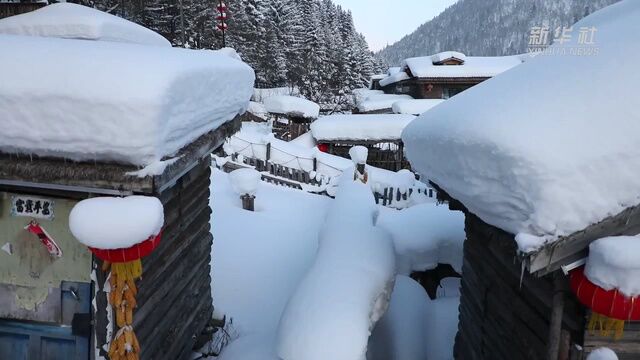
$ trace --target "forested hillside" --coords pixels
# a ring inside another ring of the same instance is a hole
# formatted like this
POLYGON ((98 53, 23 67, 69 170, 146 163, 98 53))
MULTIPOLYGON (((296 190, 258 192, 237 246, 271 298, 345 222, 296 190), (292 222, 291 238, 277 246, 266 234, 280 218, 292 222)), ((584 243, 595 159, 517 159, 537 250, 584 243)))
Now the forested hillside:
POLYGON ((430 54, 450 50, 460 51, 468 55, 485 56, 511 55, 526 52, 532 27, 548 26, 552 29, 562 26, 570 26, 578 20, 603 7, 620 0, 460 0, 437 17, 421 26, 414 32, 398 42, 383 49, 378 55, 390 65, 397 65, 405 58, 430 54))
MULTIPOLYGON (((371 75, 378 71, 380 66, 369 49, 364 37, 356 31, 351 13, 334 4, 331 0, 228 0, 228 18, 227 46, 235 48, 247 63, 256 70, 256 87, 297 87, 304 96, 323 105, 327 109, 338 109, 349 99, 346 95, 351 89, 367 85, 371 75)), ((221 32, 214 30, 217 0, 135 0, 131 1, 117 0, 78 0, 77 2, 100 9, 133 21, 160 33, 178 47, 214 49, 221 47, 221 32)))

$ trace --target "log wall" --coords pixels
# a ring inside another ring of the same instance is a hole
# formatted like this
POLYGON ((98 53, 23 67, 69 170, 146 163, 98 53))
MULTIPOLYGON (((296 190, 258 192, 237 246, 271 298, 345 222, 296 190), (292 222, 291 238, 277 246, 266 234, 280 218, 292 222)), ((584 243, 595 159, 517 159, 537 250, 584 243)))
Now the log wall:
MULTIPOLYGON (((176 184, 162 192, 148 195, 157 196, 163 203, 165 210, 165 224, 160 245, 147 257, 143 259, 143 276, 138 282, 139 292, 137 297, 138 307, 134 313, 134 329, 138 337, 142 348, 141 359, 189 359, 196 339, 212 316, 213 308, 211 295, 210 258, 212 239, 210 228, 209 188, 210 184, 210 156, 200 159, 198 165, 178 180, 176 184)), ((97 298, 98 307, 96 331, 98 340, 98 348, 104 345, 107 316, 105 308, 106 304, 106 294, 99 290, 97 298)), ((104 273, 98 276, 98 285, 101 290, 104 283, 104 273)))
MULTIPOLYGON (((536 278, 523 271, 521 264, 516 256, 516 243, 512 235, 486 224, 474 215, 466 212, 466 229, 467 239, 464 246, 464 258, 461 295, 459 331, 457 335, 454 353, 455 359, 474 360, 487 359, 485 360, 545 359, 546 355, 553 295, 553 281, 551 277, 536 278)), ((562 347, 563 359, 578 359, 582 356, 572 344, 583 344, 585 321, 584 310, 568 289, 568 279, 565 278, 565 309, 563 323, 563 333, 565 337, 562 347)))

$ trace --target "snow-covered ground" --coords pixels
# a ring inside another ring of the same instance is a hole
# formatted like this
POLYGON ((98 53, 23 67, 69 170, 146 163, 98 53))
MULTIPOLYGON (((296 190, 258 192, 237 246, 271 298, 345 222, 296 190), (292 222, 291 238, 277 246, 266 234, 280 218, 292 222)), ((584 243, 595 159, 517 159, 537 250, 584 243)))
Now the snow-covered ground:
MULTIPOLYGON (((326 317, 327 324, 341 320, 333 317, 335 313, 319 315, 320 309, 343 309, 345 319, 371 313, 376 295, 363 290, 365 284, 373 280, 369 271, 348 271, 351 275, 340 280, 346 283, 360 280, 362 286, 346 286, 355 292, 346 298, 345 292, 330 288, 338 283, 330 277, 342 274, 338 265, 322 266, 328 264, 360 265, 371 266, 364 257, 348 253, 347 238, 338 241, 348 224, 355 224, 352 218, 334 207, 337 200, 259 182, 256 194, 256 212, 242 210, 240 198, 231 185, 229 175, 215 169, 212 176, 212 231, 214 238, 212 253, 212 292, 217 315, 231 317, 240 336, 227 347, 220 358, 224 360, 278 360, 276 344, 280 342, 285 360, 289 360, 287 351, 304 351, 321 348, 321 343, 314 343, 313 335, 321 335, 321 325, 304 327, 305 315, 317 322, 326 317), (281 328, 281 317, 295 293, 298 294, 285 327, 281 328), (306 333, 305 337, 313 346, 292 334, 306 333), (323 290, 324 297, 308 295, 323 290), (319 240, 327 243, 319 251, 319 240), (359 295, 363 301, 354 302, 359 295), (280 339, 276 336, 280 328, 280 339)), ((430 301, 420 285, 408 277, 399 275, 388 312, 383 317, 369 343, 369 349, 378 349, 377 355, 370 352, 368 359, 405 360, 422 360, 425 352, 435 359, 450 359, 457 321, 457 293, 452 291, 453 297, 430 301), (410 323, 404 324, 405 319, 413 319, 410 323), (380 354, 392 354, 383 359, 380 354)), ((370 234, 359 240, 357 231, 348 234, 348 238, 362 244, 375 240, 371 236, 390 236, 395 247, 410 240, 415 249, 420 249, 420 237, 428 232, 418 224, 422 215, 428 216, 435 204, 418 205, 413 211, 392 210, 376 206, 362 199, 372 195, 368 191, 357 197, 347 197, 347 202, 360 215, 363 225, 369 218, 370 234), (408 225, 417 232, 412 235, 408 225), (398 227, 388 225, 398 222, 398 227)), ((446 207, 442 206, 437 210, 444 210, 432 221, 452 224, 450 236, 445 235, 446 229, 434 237, 424 237, 423 248, 434 249, 434 242, 458 244, 464 226, 457 213, 451 212, 452 218, 447 220, 446 207)), ((349 327, 341 326, 341 337, 352 335, 351 340, 342 344, 352 352, 362 348, 377 317, 371 318, 360 323, 351 321, 349 327)), ((399 258, 391 248, 381 247, 376 256, 399 258)), ((365 358, 340 357, 346 353, 335 352, 331 358, 360 360, 365 358)))

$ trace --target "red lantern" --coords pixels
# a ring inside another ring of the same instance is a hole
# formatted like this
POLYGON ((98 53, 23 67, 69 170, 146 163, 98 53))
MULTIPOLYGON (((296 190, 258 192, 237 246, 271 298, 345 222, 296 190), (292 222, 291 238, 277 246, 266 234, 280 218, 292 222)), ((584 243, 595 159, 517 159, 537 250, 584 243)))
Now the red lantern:
POLYGON ((159 245, 161 239, 162 231, 158 235, 152 236, 148 239, 131 247, 124 249, 101 249, 89 247, 92 253, 102 260, 114 263, 121 263, 135 261, 147 256, 159 245))
POLYGON ((584 274, 584 267, 575 270, 571 273, 570 282, 572 289, 582 304, 588 307, 594 311, 607 317, 625 321, 636 321, 640 320, 640 297, 628 297, 616 289, 607 291, 591 282, 584 274))
POLYGON ((222 14, 216 17, 216 20, 221 21, 225 21, 227 20, 227 16, 226 13, 222 13, 222 14))
POLYGON ((324 153, 328 153, 329 151, 329 145, 325 143, 321 143, 317 145, 319 151, 324 153))
POLYGON ((221 23, 223 24, 218 24, 217 26, 218 30, 224 31, 227 30, 228 26, 226 23, 221 23))
POLYGON ((221 13, 223 13, 227 11, 227 7, 225 3, 223 2, 222 2, 217 6, 217 10, 221 13))

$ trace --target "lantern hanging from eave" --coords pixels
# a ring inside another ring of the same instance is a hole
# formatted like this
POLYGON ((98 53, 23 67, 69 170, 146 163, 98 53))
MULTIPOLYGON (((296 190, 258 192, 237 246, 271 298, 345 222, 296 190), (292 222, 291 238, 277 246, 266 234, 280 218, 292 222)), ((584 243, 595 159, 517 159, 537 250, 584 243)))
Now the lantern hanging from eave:
POLYGON ((133 309, 137 307, 136 295, 137 291, 136 280, 142 276, 142 258, 148 256, 160 243, 164 218, 163 206, 159 199, 153 197, 131 196, 124 198, 93 198, 79 202, 72 210, 69 219, 70 230, 79 241, 86 245, 95 257, 103 261, 102 270, 109 273, 107 277, 109 286, 104 289, 108 294, 108 300, 115 314, 118 329, 110 344, 108 354, 110 360, 138 360, 141 351, 140 345, 133 330, 133 309))
POLYGON ((601 336, 608 336, 613 335, 617 339, 621 338, 623 334, 624 325, 626 321, 636 321, 640 320, 640 296, 630 297, 625 295, 617 289, 606 290, 591 282, 584 273, 585 268, 581 267, 571 272, 570 277, 570 285, 572 290, 581 303, 592 310, 592 315, 589 322, 589 328, 591 331, 600 330, 601 336))

